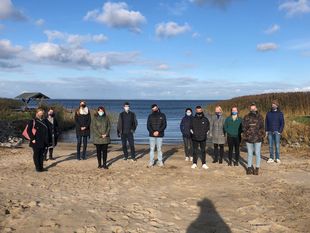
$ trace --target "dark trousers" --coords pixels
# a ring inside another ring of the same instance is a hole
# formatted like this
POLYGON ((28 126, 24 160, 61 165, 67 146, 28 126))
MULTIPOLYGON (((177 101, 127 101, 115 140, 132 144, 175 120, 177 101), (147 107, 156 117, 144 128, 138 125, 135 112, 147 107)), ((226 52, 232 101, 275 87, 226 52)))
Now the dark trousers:
POLYGON ((206 141, 194 141, 193 139, 193 147, 194 151, 193 156, 193 163, 197 165, 198 155, 200 151, 200 153, 200 158, 202 162, 202 164, 206 164, 206 141), (199 152, 198 146, 200 147, 200 150, 199 152))
POLYGON ((222 161, 224 152, 224 144, 214 144, 214 156, 215 156, 214 160, 217 161, 218 161, 218 157, 220 156, 220 161, 222 161), (220 147, 220 151, 219 149, 218 147, 220 147))
POLYGON ((36 171, 43 171, 43 166, 44 156, 45 148, 38 148, 34 147, 32 148, 33 150, 33 159, 35 166, 36 171))
POLYGON ((192 157, 193 155, 193 143, 191 138, 189 137, 183 137, 184 146, 185 154, 186 157, 192 157))
POLYGON ((77 159, 79 160, 81 159, 80 155, 81 147, 82 142, 83 142, 83 146, 82 159, 86 159, 86 154, 87 144, 87 140, 88 136, 77 136, 77 159))
POLYGON ((97 155, 98 165, 100 168, 101 166, 105 167, 107 166, 106 161, 107 163, 107 156, 108 144, 96 144, 97 155))
POLYGON ((128 140, 129 144, 131 152, 131 158, 134 159, 135 157, 135 151, 134 138, 133 133, 126 133, 125 135, 125 133, 121 135, 122 145, 122 147, 125 159, 126 158, 128 158, 128 151, 127 146, 127 142, 128 140))
POLYGON ((228 136, 227 139, 227 141, 229 149, 229 160, 231 163, 233 154, 233 149, 235 149, 235 161, 237 162, 239 161, 240 153, 240 141, 239 137, 232 137, 228 136))
POLYGON ((49 159, 53 159, 53 149, 55 148, 46 148, 44 154, 44 160, 47 160, 47 153, 49 153, 49 159))

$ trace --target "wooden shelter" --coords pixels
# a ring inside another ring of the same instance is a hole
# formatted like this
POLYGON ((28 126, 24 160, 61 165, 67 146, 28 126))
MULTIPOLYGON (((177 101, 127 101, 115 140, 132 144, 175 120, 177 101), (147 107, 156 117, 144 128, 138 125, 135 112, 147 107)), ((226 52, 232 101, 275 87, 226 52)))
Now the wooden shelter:
POLYGON ((40 106, 43 100, 47 99, 51 99, 49 97, 39 92, 34 92, 28 93, 30 92, 25 92, 15 97, 15 99, 19 99, 23 101, 25 104, 25 109, 28 109, 28 105, 30 101, 34 100, 37 101, 37 105, 40 106))

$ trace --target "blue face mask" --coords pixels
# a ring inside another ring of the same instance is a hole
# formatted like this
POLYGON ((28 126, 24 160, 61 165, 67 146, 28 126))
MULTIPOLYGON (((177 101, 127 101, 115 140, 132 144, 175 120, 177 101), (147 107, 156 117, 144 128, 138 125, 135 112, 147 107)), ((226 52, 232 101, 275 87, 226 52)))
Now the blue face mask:
POLYGON ((237 115, 239 113, 237 112, 232 112, 232 115, 237 115))
POLYGON ((103 116, 104 114, 105 113, 101 111, 99 112, 98 113, 99 116, 103 116))

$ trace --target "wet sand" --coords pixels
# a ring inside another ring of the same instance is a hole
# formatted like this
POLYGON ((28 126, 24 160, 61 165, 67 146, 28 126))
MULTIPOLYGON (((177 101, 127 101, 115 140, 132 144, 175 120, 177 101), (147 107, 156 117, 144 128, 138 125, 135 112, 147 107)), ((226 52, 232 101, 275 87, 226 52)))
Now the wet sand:
MULTIPOLYGON (((207 156, 209 170, 203 170, 199 161, 197 170, 190 169, 191 163, 184 161, 184 152, 181 145, 167 145, 163 147, 165 162, 165 167, 147 168, 149 155, 147 146, 137 145, 138 158, 137 162, 122 160, 122 152, 119 145, 112 145, 109 150, 108 159, 111 165, 108 170, 98 169, 94 146, 89 146, 89 159, 79 162, 75 158, 75 144, 60 143, 55 150, 56 160, 44 162, 49 172, 39 173, 34 172, 31 149, 25 144, 19 149, 0 149, 0 232, 18 232, 22 233, 45 232, 75 232, 79 233, 106 232, 164 232, 184 232, 189 233, 204 232, 310 232, 310 150, 282 152, 282 164, 269 164, 263 159, 261 165, 261 172, 259 176, 246 176, 244 166, 228 167, 226 161, 222 164, 211 164, 212 158, 207 156)), ((268 156, 267 148, 263 147, 263 155, 268 156)), ((246 154, 244 150, 240 155, 246 160, 246 154)))

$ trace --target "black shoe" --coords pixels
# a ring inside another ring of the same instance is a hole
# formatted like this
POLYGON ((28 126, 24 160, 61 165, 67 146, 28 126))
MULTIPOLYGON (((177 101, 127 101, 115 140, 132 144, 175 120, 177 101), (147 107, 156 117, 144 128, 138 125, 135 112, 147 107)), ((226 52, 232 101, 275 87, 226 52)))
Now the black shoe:
POLYGON ((234 162, 234 166, 239 166, 239 162, 237 161, 238 162, 234 162))
POLYGON ((213 160, 212 163, 217 163, 219 161, 217 160, 213 160))
POLYGON ((98 168, 102 168, 102 165, 98 165, 98 168))
POLYGON ((222 158, 221 160, 220 158, 219 163, 222 164, 223 162, 222 158))
POLYGON ((128 157, 124 157, 123 160, 128 160, 128 157))
POLYGON ((106 166, 102 166, 102 168, 107 170, 108 168, 109 170, 108 166, 104 165, 106 166))
POLYGON ((259 173, 259 168, 256 168, 253 172, 254 175, 258 175, 259 173))
POLYGON ((232 161, 229 161, 228 164, 228 166, 232 166, 232 161))
POLYGON ((55 160, 55 158, 51 157, 50 156, 49 160, 55 160))
POLYGON ((248 167, 247 170, 246 174, 248 175, 252 175, 253 174, 253 170, 252 167, 248 167))

